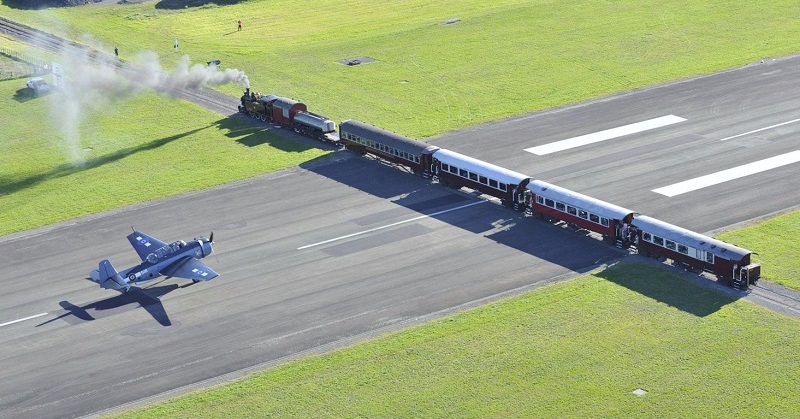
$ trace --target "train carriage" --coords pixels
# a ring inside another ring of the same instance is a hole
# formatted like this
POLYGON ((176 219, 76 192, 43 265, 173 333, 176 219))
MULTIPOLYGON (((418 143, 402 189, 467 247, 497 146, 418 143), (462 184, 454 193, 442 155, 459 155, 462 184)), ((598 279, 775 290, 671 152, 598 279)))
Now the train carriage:
POLYGON ((730 284, 745 290, 749 284, 755 282, 760 276, 760 264, 751 264, 750 257, 753 252, 719 240, 670 224, 648 216, 637 216, 632 223, 638 240, 637 247, 640 253, 647 255, 655 255, 662 256, 687 265, 691 269, 702 269, 713 273, 719 278, 730 284))
POLYGON ((434 174, 438 177, 440 182, 456 188, 467 187, 498 198, 506 205, 513 205, 518 208, 524 202, 525 188, 530 180, 529 176, 507 169, 449 150, 439 149, 433 153, 434 167, 434 174))
POLYGON ((432 160, 431 154, 440 149, 439 148, 365 123, 353 120, 345 120, 339 126, 339 134, 340 142, 348 149, 362 154, 369 153, 387 161, 408 167, 415 173, 421 174, 426 178, 431 174, 432 160))
POLYGON ((546 215, 578 226, 585 229, 599 233, 608 238, 620 239, 624 242, 628 239, 628 227, 631 223, 635 213, 631 210, 539 180, 532 180, 526 187, 531 193, 528 198, 528 208, 533 212, 542 216, 546 215))

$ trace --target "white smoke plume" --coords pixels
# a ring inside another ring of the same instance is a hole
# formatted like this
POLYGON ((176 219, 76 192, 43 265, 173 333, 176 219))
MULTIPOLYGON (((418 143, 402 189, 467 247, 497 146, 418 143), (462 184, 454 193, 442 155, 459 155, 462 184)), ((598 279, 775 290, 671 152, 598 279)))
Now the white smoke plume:
POLYGON ((70 162, 79 166, 83 161, 81 150, 80 129, 82 121, 89 115, 114 104, 117 100, 133 96, 148 91, 153 91, 173 95, 180 89, 196 89, 207 86, 235 83, 245 87, 250 87, 248 77, 243 71, 235 69, 220 70, 217 66, 197 64, 192 65, 189 56, 183 56, 172 71, 164 71, 157 55, 153 52, 142 53, 137 55, 134 62, 123 67, 118 67, 116 58, 93 50, 77 55, 73 52, 61 55, 59 61, 64 69, 65 81, 58 94, 50 95, 52 113, 63 136, 70 162))

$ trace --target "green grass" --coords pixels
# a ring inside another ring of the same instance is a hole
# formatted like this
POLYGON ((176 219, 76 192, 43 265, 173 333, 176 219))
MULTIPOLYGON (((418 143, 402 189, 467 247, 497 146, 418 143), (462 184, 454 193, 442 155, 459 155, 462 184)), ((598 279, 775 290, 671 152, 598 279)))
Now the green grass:
POLYGON ((762 264, 762 276, 769 281, 776 282, 791 288, 800 290, 800 248, 796 239, 800 234, 800 209, 743 228, 722 233, 716 236, 722 240, 750 249, 754 249, 759 253, 753 255, 751 262, 762 264))
MULTIPOLYGON (((220 58, 225 66, 243 68, 250 76, 255 90, 289 96, 306 102, 311 108, 337 120, 355 118, 414 137, 425 137, 514 115, 748 63, 761 58, 796 53, 800 48, 800 25, 796 25, 797 2, 792 0, 732 0, 721 2, 634 0, 612 1, 580 0, 517 0, 438 2, 423 0, 321 0, 299 3, 295 0, 253 0, 230 6, 211 5, 175 11, 154 9, 156 2, 134 5, 112 5, 28 11, 0 7, 0 14, 77 38, 84 32, 92 33, 94 38, 83 41, 109 53, 118 45, 124 59, 141 50, 156 50, 166 63, 174 63, 179 55, 172 50, 172 39, 179 38, 182 52, 201 62, 220 58), (379 62, 353 67, 337 64, 336 60, 363 55, 378 58, 379 62), (462 21, 448 26, 440 22, 457 16, 462 21), (244 31, 236 32, 236 20, 244 21, 244 31)), ((239 90, 231 86, 222 90, 235 96, 239 90)))
POLYGON ((313 356, 285 364, 231 383, 117 416, 122 418, 273 417, 751 417, 791 417, 797 415, 796 394, 800 386, 800 337, 800 322, 744 301, 736 301, 651 265, 623 264, 597 274, 558 284, 319 356, 313 356), (641 398, 630 393, 639 387, 650 392, 641 398))
POLYGON ((111 103, 94 110, 80 127, 80 143, 72 147, 68 146, 50 113, 49 101, 56 101, 54 109, 58 109, 59 94, 33 99, 24 96, 24 83, 19 80, 0 82, 0 97, 6 98, 0 111, 4 134, 0 139, 0 222, 0 235, 126 205, 225 183, 292 166, 326 154, 323 150, 309 147, 232 119, 224 118, 188 103, 151 94, 111 103), (75 156, 82 163, 73 164, 75 156))

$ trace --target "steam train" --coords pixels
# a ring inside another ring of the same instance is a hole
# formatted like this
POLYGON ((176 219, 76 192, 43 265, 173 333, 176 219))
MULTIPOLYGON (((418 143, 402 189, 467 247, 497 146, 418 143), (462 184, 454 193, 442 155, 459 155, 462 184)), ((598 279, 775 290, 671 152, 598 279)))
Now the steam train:
POLYGON ((323 116, 308 111, 305 104, 291 99, 273 95, 263 96, 247 88, 241 98, 240 112, 257 119, 267 122, 275 123, 286 127, 306 136, 338 145, 338 139, 336 135, 336 123, 323 116))
POLYGON ((307 112, 305 104, 275 96, 262 96, 251 93, 248 89, 242 99, 240 111, 260 119, 277 123, 314 138, 333 142, 361 155, 368 154, 407 168, 413 173, 455 189, 465 187, 499 199, 502 204, 522 213, 526 216, 536 216, 550 222, 564 222, 601 235, 605 240, 643 255, 668 259, 681 264, 690 270, 701 270, 714 274, 720 282, 744 290, 760 278, 760 265, 751 263, 751 251, 638 213, 634 211, 461 154, 419 141, 356 120, 345 120, 339 126, 339 134, 335 137, 335 124, 327 118, 307 112))

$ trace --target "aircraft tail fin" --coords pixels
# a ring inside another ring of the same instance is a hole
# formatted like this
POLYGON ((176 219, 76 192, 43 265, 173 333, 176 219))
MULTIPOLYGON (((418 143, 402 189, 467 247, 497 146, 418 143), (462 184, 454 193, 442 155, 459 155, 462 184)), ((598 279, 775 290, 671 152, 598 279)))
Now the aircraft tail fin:
POLYGON ((126 290, 130 288, 127 279, 122 277, 119 273, 113 266, 110 261, 106 259, 99 263, 99 267, 97 271, 93 271, 91 275, 92 279, 99 283, 102 288, 108 288, 120 290, 126 290))

